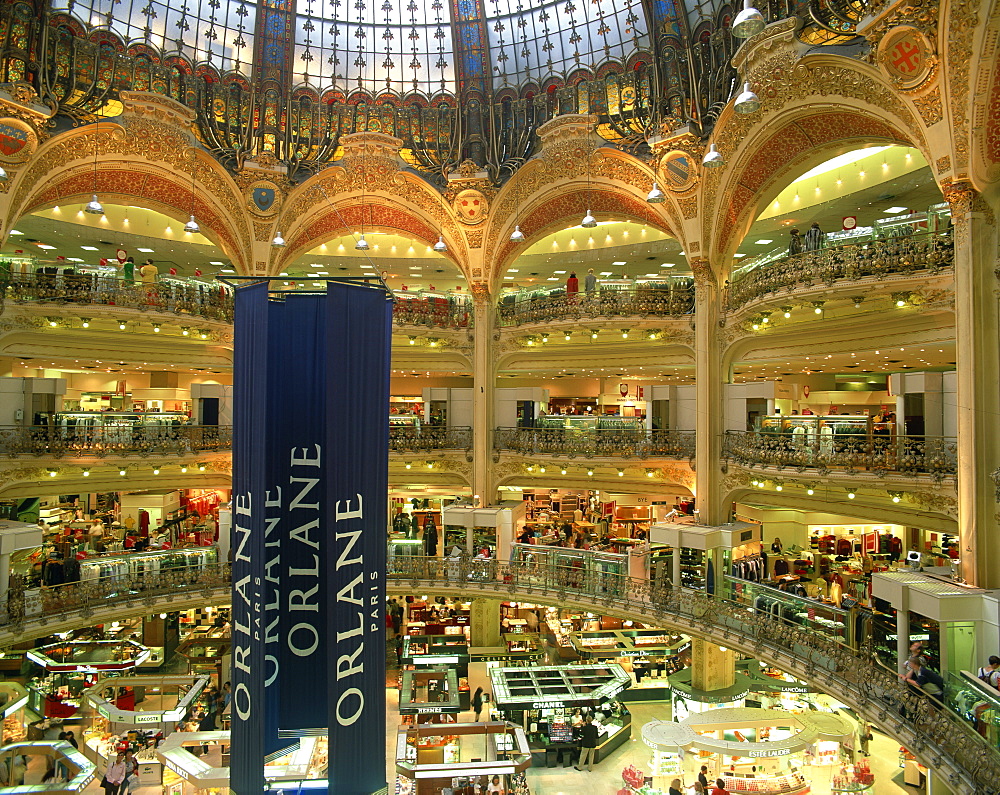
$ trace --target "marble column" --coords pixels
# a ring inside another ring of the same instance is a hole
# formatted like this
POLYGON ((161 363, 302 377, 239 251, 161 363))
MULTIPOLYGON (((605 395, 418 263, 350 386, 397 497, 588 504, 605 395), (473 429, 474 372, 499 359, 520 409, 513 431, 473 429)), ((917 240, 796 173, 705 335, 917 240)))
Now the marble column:
POLYGON ((496 495, 492 485, 492 447, 494 416, 495 360, 493 353, 493 335, 495 328, 495 306, 494 297, 482 283, 476 283, 471 286, 474 316, 472 365, 473 369, 473 445, 472 484, 473 494, 479 496, 481 505, 488 505, 496 501, 496 495))
POLYGON ((697 638, 692 638, 691 686, 696 690, 707 692, 732 687, 735 683, 735 652, 727 648, 723 651, 723 647, 709 641, 697 638))
POLYGON ((729 508, 722 503, 720 462, 724 416, 722 360, 719 326, 722 292, 707 260, 690 260, 696 283, 695 318, 695 357, 697 414, 695 423, 696 437, 696 502, 700 524, 719 525, 728 518, 729 508))
POLYGON ((485 648, 499 647, 502 643, 500 629, 500 600, 477 598, 472 601, 470 612, 470 620, 471 626, 470 647, 485 648))
POLYGON ((958 512, 962 577, 982 588, 1000 587, 1000 534, 996 533, 997 486, 993 478, 1000 465, 1000 394, 996 387, 1000 380, 1000 309, 997 296, 997 207, 987 202, 968 183, 952 183, 944 186, 943 192, 951 207, 954 229, 958 460, 958 512))

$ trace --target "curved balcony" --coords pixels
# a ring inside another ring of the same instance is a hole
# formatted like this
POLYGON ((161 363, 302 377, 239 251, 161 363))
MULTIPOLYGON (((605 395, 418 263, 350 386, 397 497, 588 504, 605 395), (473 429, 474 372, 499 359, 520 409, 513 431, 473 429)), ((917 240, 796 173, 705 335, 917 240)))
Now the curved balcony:
POLYGON ((694 287, 692 279, 678 279, 669 284, 642 284, 618 288, 601 288, 593 293, 581 292, 569 297, 565 294, 520 293, 503 296, 498 307, 497 322, 502 327, 508 327, 562 320, 576 321, 610 319, 625 317, 658 317, 681 316, 694 312, 694 287))
POLYGON ((952 437, 910 436, 852 436, 821 438, 817 441, 799 441, 785 434, 728 431, 723 440, 723 459, 748 467, 759 466, 781 469, 792 468, 801 473, 812 470, 823 476, 836 469, 848 475, 870 473, 877 477, 893 474, 912 476, 928 475, 937 481, 956 476, 957 468, 957 440, 952 437))
POLYGON ((832 246, 819 250, 781 258, 735 273, 727 289, 726 308, 731 311, 764 297, 821 284, 831 286, 839 282, 845 283, 915 275, 919 272, 935 273, 953 266, 953 242, 950 233, 926 233, 904 237, 896 237, 832 246))
POLYGON ((393 321, 394 325, 420 326, 438 328, 468 328, 472 326, 472 312, 470 303, 467 299, 455 297, 450 298, 408 297, 396 295, 393 308, 393 321))
POLYGON ((390 428, 389 443, 390 451, 398 453, 420 453, 444 450, 460 450, 471 451, 473 442, 472 427, 439 427, 424 425, 418 429, 410 428, 390 428))
POLYGON ((133 426, 111 427, 98 427, 0 426, 0 455, 48 457, 61 458, 65 456, 102 458, 110 456, 140 456, 174 454, 178 455, 211 452, 227 452, 232 448, 232 425, 159 427, 137 424, 133 426))
POLYGON ((14 303, 38 302, 54 305, 102 306, 153 312, 166 312, 228 323, 233 321, 234 302, 230 290, 218 284, 186 279, 164 279, 154 284, 142 284, 85 272, 65 273, 12 274, 3 284, 3 298, 14 303))
POLYGON ((523 455, 544 455, 593 458, 661 458, 693 460, 695 453, 695 435, 694 431, 598 430, 507 428, 495 428, 493 447, 495 451, 513 452, 523 455))
MULTIPOLYGON (((542 565, 529 556, 519 562, 401 558, 394 561, 388 574, 387 590, 392 593, 426 592, 467 597, 509 598, 623 617, 701 637, 768 663, 817 686, 881 728, 935 769, 955 792, 996 793, 1000 774, 1000 753, 962 717, 900 681, 896 672, 882 665, 865 645, 855 649, 805 626, 708 593, 662 587, 647 580, 606 573, 590 578, 577 568, 542 565)), ((0 609, 0 641, 11 643, 77 626, 181 607, 198 598, 201 604, 228 603, 230 568, 224 564, 196 570, 182 569, 28 591, 18 590, 16 582, 0 609)))

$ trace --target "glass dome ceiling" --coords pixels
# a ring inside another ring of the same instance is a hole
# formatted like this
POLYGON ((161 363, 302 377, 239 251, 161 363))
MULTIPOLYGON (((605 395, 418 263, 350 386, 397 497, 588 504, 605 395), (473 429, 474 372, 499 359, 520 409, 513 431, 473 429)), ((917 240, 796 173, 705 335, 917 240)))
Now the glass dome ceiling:
POLYGON ((388 92, 403 96, 415 91, 428 98, 470 89, 486 92, 535 84, 536 90, 582 75, 595 76, 609 63, 624 69, 652 48, 642 0, 290 0, 98 0, 52 0, 52 11, 69 13, 92 29, 110 31, 128 44, 146 43, 165 55, 180 54, 193 63, 210 65, 221 74, 236 72, 257 80, 275 79, 292 85, 307 84, 322 93, 330 88, 346 96, 359 91, 374 97, 388 92))

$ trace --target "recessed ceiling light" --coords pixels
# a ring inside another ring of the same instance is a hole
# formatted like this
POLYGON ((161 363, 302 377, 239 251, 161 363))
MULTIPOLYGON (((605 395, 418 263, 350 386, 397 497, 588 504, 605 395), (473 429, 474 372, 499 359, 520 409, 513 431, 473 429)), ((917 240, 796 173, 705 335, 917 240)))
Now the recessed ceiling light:
POLYGON ((548 277, 547 281, 560 281, 559 277, 548 277))
POLYGON ((149 248, 137 247, 136 251, 140 252, 145 253, 153 253, 154 250, 149 248))
POLYGON ((234 273, 237 272, 233 269, 224 268, 219 272, 226 273, 234 273))
POLYGON ((38 244, 38 248, 46 250, 52 250, 56 248, 56 247, 51 245, 45 244, 38 244))
POLYGON ((98 249, 97 247, 89 246, 81 246, 81 249, 89 251, 97 251, 98 249))
POLYGON ((71 262, 75 262, 77 263, 86 261, 81 258, 71 257, 66 257, 67 261, 71 262))
POLYGON ((15 229, 11 229, 8 234, 13 236, 17 235, 23 235, 24 233, 20 231, 15 229))
POLYGON ((736 253, 735 255, 734 253, 734 258, 742 258, 748 255, 744 254, 745 253, 736 253))
POLYGON ((219 266, 223 266, 224 264, 223 262, 217 261, 210 261, 209 263, 210 265, 219 266))
POLYGON ((289 274, 286 272, 282 272, 278 275, 282 277, 287 277, 289 274))
POLYGON ((519 269, 508 269, 507 273, 510 274, 519 273, 519 269))
POLYGON ((610 272, 601 272, 600 275, 603 276, 611 276, 612 274, 612 272, 608 271, 610 272))
POLYGON ((760 239, 756 241, 755 240, 756 244, 763 245, 771 244, 774 241, 770 239, 760 239))
POLYGON ((564 275, 568 272, 565 270, 556 270, 552 272, 557 275, 564 275))
POLYGON ((890 214, 895 214, 900 213, 906 210, 906 207, 894 206, 895 207, 890 207, 884 210, 883 209, 883 213, 890 214))

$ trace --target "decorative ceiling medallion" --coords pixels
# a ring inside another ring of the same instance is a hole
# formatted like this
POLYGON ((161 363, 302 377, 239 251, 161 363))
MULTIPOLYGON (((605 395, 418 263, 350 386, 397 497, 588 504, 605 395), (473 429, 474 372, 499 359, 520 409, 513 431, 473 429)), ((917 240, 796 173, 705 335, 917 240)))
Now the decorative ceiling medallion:
POLYGON ((248 206, 253 213, 263 217, 273 216, 278 210, 281 197, 278 187, 272 182, 264 180, 254 182, 247 187, 245 193, 248 206))
POLYGON ((487 198, 481 191, 474 189, 465 189, 457 194, 453 203, 453 207, 460 221, 470 225, 478 224, 485 219, 489 208, 489 202, 487 198))
POLYGON ((683 151, 673 150, 664 155, 660 162, 660 169, 662 177, 661 185, 673 193, 683 193, 692 187, 696 179, 695 165, 690 155, 683 151))
POLYGON ((908 26, 898 26, 887 32, 879 44, 878 60, 882 68, 895 85, 904 90, 910 90, 918 87, 930 77, 936 64, 933 48, 923 34, 916 29, 908 26))
POLYGON ((0 161, 10 164, 22 163, 32 155, 37 147, 38 141, 37 135, 31 126, 20 120, 7 117, 0 117, 0 161))

